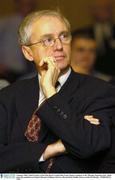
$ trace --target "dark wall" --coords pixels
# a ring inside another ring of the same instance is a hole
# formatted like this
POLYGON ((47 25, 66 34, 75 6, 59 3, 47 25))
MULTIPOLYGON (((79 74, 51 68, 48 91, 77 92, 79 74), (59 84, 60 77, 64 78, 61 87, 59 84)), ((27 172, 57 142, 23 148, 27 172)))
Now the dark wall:
MULTIPOLYGON (((73 29, 75 29, 77 27, 81 27, 86 25, 90 23, 91 23, 91 21, 90 8, 91 2, 94 0, 38 0, 38 9, 43 9, 54 8, 58 6, 59 6, 62 11, 69 20, 71 22, 72 28, 73 29)), ((5 15, 10 14, 14 12, 14 7, 13 0, 1 0, 0 5, 0 15, 1 17, 5 15)), ((113 18, 115 22, 115 0, 113 0, 113 18)))

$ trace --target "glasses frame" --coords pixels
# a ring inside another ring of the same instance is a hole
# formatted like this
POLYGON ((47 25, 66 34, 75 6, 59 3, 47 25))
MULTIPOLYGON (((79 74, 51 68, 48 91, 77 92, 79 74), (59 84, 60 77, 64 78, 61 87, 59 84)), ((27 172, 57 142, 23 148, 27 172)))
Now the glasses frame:
POLYGON ((59 39, 59 41, 63 44, 69 44, 70 43, 72 38, 71 33, 68 32, 69 35, 67 36, 71 38, 67 41, 69 42, 63 42, 61 38, 60 37, 54 38, 52 38, 53 42, 52 40, 52 45, 47 45, 49 46, 45 45, 44 41, 46 40, 41 40, 34 43, 27 44, 26 46, 31 46, 36 45, 40 43, 45 47, 53 47, 54 46, 57 39, 59 39))

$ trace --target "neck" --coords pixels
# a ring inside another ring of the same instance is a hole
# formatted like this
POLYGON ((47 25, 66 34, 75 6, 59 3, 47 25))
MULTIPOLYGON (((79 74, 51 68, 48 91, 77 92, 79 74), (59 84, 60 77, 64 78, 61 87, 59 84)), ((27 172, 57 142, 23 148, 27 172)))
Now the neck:
POLYGON ((59 77, 65 74, 66 74, 70 67, 71 66, 67 66, 64 70, 60 71, 60 73, 59 77))

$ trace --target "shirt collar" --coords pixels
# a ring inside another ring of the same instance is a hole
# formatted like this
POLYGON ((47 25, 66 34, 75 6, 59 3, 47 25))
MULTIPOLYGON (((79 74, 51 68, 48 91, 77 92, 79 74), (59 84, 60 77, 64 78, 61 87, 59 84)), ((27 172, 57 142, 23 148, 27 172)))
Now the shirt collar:
POLYGON ((61 86, 62 87, 67 80, 71 72, 71 68, 69 68, 67 72, 64 74, 60 76, 58 80, 61 86))
MULTIPOLYGON (((69 67, 68 71, 64 74, 59 77, 58 80, 60 84, 61 88, 67 80, 71 72, 71 68, 69 67)), ((40 80, 40 75, 38 74, 39 86, 41 91, 40 80)))

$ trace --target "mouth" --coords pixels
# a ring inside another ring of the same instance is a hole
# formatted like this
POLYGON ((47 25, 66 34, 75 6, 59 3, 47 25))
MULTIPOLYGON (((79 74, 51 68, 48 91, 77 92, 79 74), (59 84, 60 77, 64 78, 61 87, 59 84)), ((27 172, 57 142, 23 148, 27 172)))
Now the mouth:
POLYGON ((57 55, 59 56, 54 56, 56 60, 57 61, 62 60, 66 57, 63 55, 57 55))

